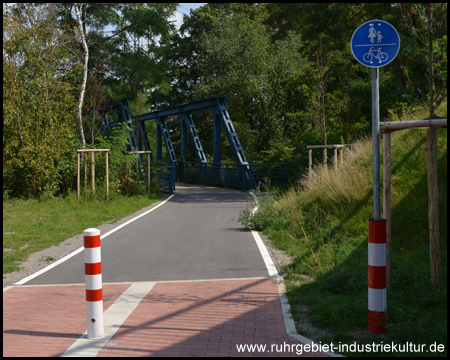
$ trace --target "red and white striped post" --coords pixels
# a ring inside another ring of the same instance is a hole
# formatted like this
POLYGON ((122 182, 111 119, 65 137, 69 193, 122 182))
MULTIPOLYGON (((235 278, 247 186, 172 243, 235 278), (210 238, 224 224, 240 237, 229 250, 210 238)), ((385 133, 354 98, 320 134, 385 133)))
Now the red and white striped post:
POLYGON ((369 219, 368 261, 368 320, 369 331, 380 334, 385 332, 386 316, 386 228, 386 219, 377 220, 369 219))
POLYGON ((99 339, 104 337, 103 309, 102 286, 100 235, 100 230, 93 228, 84 230, 85 265, 86 302, 87 306, 87 339, 99 339))

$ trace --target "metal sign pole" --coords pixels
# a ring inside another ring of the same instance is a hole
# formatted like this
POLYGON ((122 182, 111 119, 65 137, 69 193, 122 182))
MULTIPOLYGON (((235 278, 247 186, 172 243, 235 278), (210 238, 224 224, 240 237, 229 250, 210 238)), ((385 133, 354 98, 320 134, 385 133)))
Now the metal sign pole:
POLYGON ((369 219, 368 258, 368 327, 371 332, 382 334, 386 331, 386 226, 386 220, 381 218, 380 173, 380 140, 379 87, 379 68, 389 64, 396 56, 400 47, 400 38, 395 28, 385 21, 374 19, 359 26, 352 36, 351 45, 352 52, 356 60, 363 65, 371 68, 372 84, 372 130, 373 152, 373 219, 369 219))
POLYGON ((380 176, 380 128, 379 124, 380 120, 379 107, 379 68, 371 68, 372 82, 372 131, 373 153, 373 219, 369 219, 368 260, 368 326, 370 331, 376 333, 380 334, 385 332, 386 316, 387 312, 386 289, 386 220, 381 218, 380 176))
POLYGON ((381 209, 380 186, 380 129, 379 124, 380 120, 379 107, 379 68, 371 68, 372 80, 372 130, 373 152, 373 206, 374 220, 376 221, 381 219, 381 209))

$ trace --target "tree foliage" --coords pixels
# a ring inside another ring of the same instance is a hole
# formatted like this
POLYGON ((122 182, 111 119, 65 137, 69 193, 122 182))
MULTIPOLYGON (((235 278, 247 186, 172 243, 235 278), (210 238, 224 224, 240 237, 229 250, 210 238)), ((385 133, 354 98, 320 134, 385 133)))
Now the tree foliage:
MULTIPOLYGON (((305 145, 311 144, 351 142, 361 134, 371 132, 371 99, 370 70, 359 64, 351 54, 350 41, 353 32, 363 22, 375 18, 382 19, 396 26, 402 40, 402 48, 397 58, 382 70, 380 93, 390 95, 381 97, 381 117, 387 117, 390 111, 402 112, 424 102, 438 104, 446 95, 446 4, 427 5, 379 3, 373 4, 310 3, 248 4, 208 4, 191 12, 190 16, 186 16, 179 36, 172 38, 173 50, 169 56, 172 65, 168 73, 172 80, 172 90, 166 97, 153 94, 151 101, 169 106, 214 95, 227 95, 228 108, 248 158, 252 161, 297 161, 300 167, 306 166, 305 145), (428 40, 432 34, 434 74, 430 76, 428 40), (414 28, 405 20, 404 9, 410 7, 415 9, 411 16, 416 18, 414 28), (425 38, 421 46, 411 33, 413 28, 425 38), (431 8, 433 23, 429 26, 430 13, 431 8), (429 79, 434 79, 436 85, 431 85, 429 79)), ((206 136, 205 149, 211 148, 211 136, 206 136)))
MULTIPOLYGON (((98 111, 108 102, 117 102, 131 95, 130 109, 133 115, 218 95, 227 97, 227 107, 249 162, 290 162, 297 178, 307 167, 306 145, 351 142, 371 129, 371 71, 357 62, 351 54, 350 40, 355 28, 369 19, 382 19, 392 24, 401 35, 401 49, 395 60, 380 70, 380 107, 382 120, 391 112, 402 113, 425 103, 433 116, 434 110, 447 95, 447 4, 372 3, 211 3, 190 11, 178 32, 168 20, 175 12, 177 4, 169 3, 60 3, 56 4, 16 4, 4 10, 3 61, 4 93, 3 107, 4 189, 37 196, 44 191, 56 192, 71 187, 74 170, 74 149, 80 145, 76 135, 75 114, 81 86, 84 47, 79 33, 84 33, 89 54, 82 127, 86 132, 88 146, 106 145, 98 111), (80 10, 81 28, 76 15, 75 6, 80 10)), ((206 110, 193 114, 206 156, 212 157, 212 114, 206 110)), ((179 119, 171 118, 166 120, 176 150, 180 145, 179 119)), ((224 145, 222 161, 233 161, 231 150, 224 145)), ((145 124, 150 135, 155 132, 155 124, 145 124)))
POLYGON ((307 80, 312 78, 311 70, 298 52, 301 41, 300 36, 292 33, 283 41, 270 42, 266 28, 259 19, 252 20, 240 14, 219 21, 210 33, 205 33, 198 38, 201 58, 197 65, 202 75, 201 80, 195 87, 197 99, 217 95, 226 94, 231 117, 240 137, 247 145, 247 157, 255 161, 264 159, 264 154, 271 154, 273 160, 281 161, 286 160, 285 156, 292 155, 284 151, 277 156, 272 152, 282 144, 289 146, 291 135, 305 126, 308 119, 307 111, 311 104, 310 87, 307 80))
POLYGON ((415 80, 420 80, 420 84, 409 82, 412 92, 416 87, 416 93, 418 93, 427 105, 430 112, 430 116, 434 116, 436 108, 443 102, 447 95, 447 13, 446 4, 421 3, 403 4, 399 3, 398 7, 401 12, 404 21, 404 25, 409 36, 408 40, 413 41, 417 44, 419 49, 413 52, 409 49, 405 49, 408 56, 409 63, 403 67, 409 76, 411 72, 410 67, 419 65, 422 68, 427 67, 426 77, 428 82, 427 88, 423 77, 415 80))
POLYGON ((67 80, 78 70, 73 64, 73 54, 66 49, 70 40, 63 33, 54 20, 54 9, 50 6, 45 6, 38 11, 32 7, 25 13, 7 8, 3 16, 3 167, 3 188, 17 194, 28 194, 37 196, 45 192, 55 193, 62 187, 71 187, 70 178, 75 168, 74 163, 68 160, 74 157, 70 154, 75 148, 74 130, 73 126, 75 99, 72 93, 74 82, 67 80))
POLYGON ((4 132, 3 137, 4 190, 14 194, 38 196, 44 192, 56 193, 71 188, 76 168, 76 148, 84 147, 84 132, 87 126, 89 146, 96 147, 101 121, 96 111, 108 101, 121 99, 127 95, 135 97, 157 85, 164 89, 166 64, 162 57, 164 52, 157 42, 157 36, 168 37, 173 28, 168 19, 175 11, 177 4, 172 3, 94 4, 75 4, 71 3, 49 4, 18 4, 12 6, 4 5, 3 24, 3 76, 4 80, 3 113, 4 132), (78 134, 83 134, 77 141, 75 121, 77 99, 84 112, 79 122, 78 134), (83 87, 86 81, 86 104, 83 87), (82 72, 84 59, 87 61, 82 72), (105 31, 112 28, 112 32, 105 31))
MULTIPOLYGON (((103 64, 100 75, 105 80, 105 86, 109 87, 114 100, 120 100, 129 95, 135 97, 138 92, 147 91, 156 86, 166 86, 166 79, 164 74, 167 69, 166 63, 162 57, 165 49, 158 44, 158 38, 167 39, 174 30, 174 26, 167 19, 175 13, 177 3, 85 3, 82 8, 81 19, 86 37, 86 41, 89 48, 89 71, 99 64, 103 64)), ((58 4, 60 24, 68 26, 70 33, 77 39, 77 20, 75 10, 76 4, 70 3, 58 4)), ((81 43, 78 39, 78 47, 81 47, 81 43)))

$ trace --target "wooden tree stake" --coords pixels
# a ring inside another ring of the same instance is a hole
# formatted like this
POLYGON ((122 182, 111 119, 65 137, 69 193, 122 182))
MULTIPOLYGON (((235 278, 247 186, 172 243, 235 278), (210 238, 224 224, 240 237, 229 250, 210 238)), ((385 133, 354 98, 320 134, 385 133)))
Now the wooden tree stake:
POLYGON ((436 145, 437 141, 437 135, 436 128, 431 128, 427 130, 427 167, 428 189, 428 204, 430 244, 430 274, 432 283, 436 285, 440 283, 441 279, 441 265, 440 254, 439 231, 439 219, 438 198, 437 153, 436 145))

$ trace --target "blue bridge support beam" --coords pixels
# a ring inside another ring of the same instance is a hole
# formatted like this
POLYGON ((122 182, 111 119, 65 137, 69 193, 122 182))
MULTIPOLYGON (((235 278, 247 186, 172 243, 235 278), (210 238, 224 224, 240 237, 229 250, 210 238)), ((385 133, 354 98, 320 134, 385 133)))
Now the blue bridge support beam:
POLYGON ((206 155, 204 151, 193 120, 192 114, 184 112, 180 112, 181 126, 181 152, 182 152, 181 156, 184 158, 186 157, 188 152, 187 139, 187 134, 188 132, 194 147, 196 156, 199 164, 203 164, 207 162, 206 155))
POLYGON ((212 108, 213 120, 213 180, 219 174, 221 166, 222 149, 221 146, 221 131, 223 129, 232 151, 234 157, 242 178, 242 188, 248 189, 254 186, 250 167, 241 145, 229 114, 226 107, 226 96, 217 96, 194 102, 156 111, 141 115, 131 119, 128 102, 128 98, 122 101, 117 108, 119 117, 117 122, 110 122, 106 121, 106 128, 117 126, 121 123, 127 123, 133 130, 130 134, 130 144, 131 150, 141 150, 144 143, 147 151, 151 151, 147 133, 145 127, 145 121, 153 119, 156 121, 157 139, 156 159, 162 162, 162 145, 163 139, 166 146, 170 161, 173 165, 177 165, 177 159, 169 133, 164 120, 166 116, 175 115, 179 115, 181 122, 181 157, 186 158, 188 151, 188 134, 194 146, 195 153, 199 165, 206 170, 207 159, 199 138, 192 116, 192 111, 208 108, 212 108))

